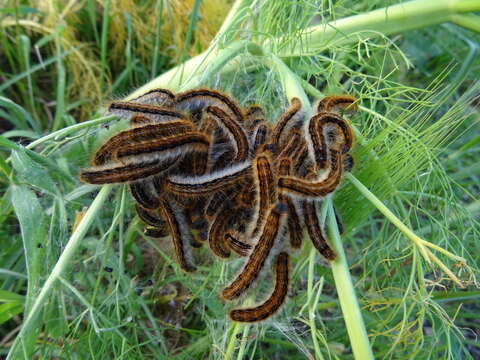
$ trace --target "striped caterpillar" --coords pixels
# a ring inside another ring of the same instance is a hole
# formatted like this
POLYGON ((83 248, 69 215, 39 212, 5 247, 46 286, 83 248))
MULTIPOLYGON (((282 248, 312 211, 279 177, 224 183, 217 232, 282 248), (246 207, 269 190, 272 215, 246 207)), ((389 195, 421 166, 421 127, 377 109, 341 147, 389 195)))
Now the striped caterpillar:
POLYGON ((91 167, 81 170, 80 180, 92 184, 127 183, 136 202, 137 214, 146 225, 145 235, 158 238, 170 236, 178 265, 187 273, 197 270, 192 258, 192 248, 207 244, 214 255, 224 260, 235 254, 246 259, 244 265, 232 281, 221 292, 220 297, 227 301, 238 299, 249 290, 263 273, 270 270, 269 259, 273 259, 274 286, 272 292, 264 302, 252 307, 234 309, 228 314, 233 321, 252 322, 265 320, 277 312, 285 301, 289 286, 290 270, 289 250, 297 250, 302 247, 304 228, 316 249, 327 259, 332 261, 337 256, 328 241, 317 213, 317 202, 338 188, 344 171, 350 171, 353 166, 353 159, 349 153, 354 141, 353 129, 341 115, 344 111, 354 112, 357 108, 356 99, 348 95, 328 96, 315 105, 316 113, 306 120, 301 101, 293 97, 289 106, 274 125, 268 121, 261 107, 254 104, 244 110, 230 97, 216 90, 196 89, 177 94, 165 89, 155 89, 130 101, 114 101, 108 105, 108 113, 130 118, 130 128, 111 137, 94 154, 91 167))

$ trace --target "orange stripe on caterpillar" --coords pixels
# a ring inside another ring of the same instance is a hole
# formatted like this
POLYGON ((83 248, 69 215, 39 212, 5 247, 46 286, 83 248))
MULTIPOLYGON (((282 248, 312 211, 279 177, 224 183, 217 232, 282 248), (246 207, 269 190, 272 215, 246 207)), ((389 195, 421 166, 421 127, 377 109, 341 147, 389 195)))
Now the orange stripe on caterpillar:
POLYGON ((148 124, 157 123, 155 120, 150 117, 144 115, 138 114, 134 114, 130 120, 130 125, 133 127, 140 127, 148 124))
POLYGON ((318 169, 323 169, 328 166, 328 151, 332 149, 340 151, 344 154, 350 150, 353 144, 354 137, 352 129, 345 120, 332 113, 321 113, 312 117, 308 125, 308 130, 312 148, 314 154, 318 169))
POLYGON ((139 204, 144 208, 149 209, 157 209, 160 203, 158 197, 159 197, 152 183, 149 179, 148 181, 142 181, 131 183, 130 186, 131 193, 134 198, 137 202, 139 204))
POLYGON ((224 234, 224 238, 225 242, 231 250, 232 250, 238 255, 244 257, 249 255, 251 251, 252 247, 252 245, 248 243, 241 241, 234 236, 229 232, 228 232, 224 234))
POLYGON ((262 121, 254 128, 252 132, 251 149, 251 153, 254 154, 265 144, 270 135, 269 134, 271 131, 270 125, 263 121, 262 121))
POLYGON ((289 238, 291 247, 295 249, 300 249, 302 245, 303 237, 303 230, 298 213, 292 199, 287 198, 286 202, 288 209, 288 218, 287 225, 290 237, 289 238))
POLYGON ((170 90, 166 89, 153 89, 129 101, 144 104, 148 104, 152 105, 170 107, 174 105, 175 101, 175 96, 170 90))
POLYGON ((171 109, 167 107, 158 106, 146 104, 142 104, 129 101, 116 101, 109 104, 107 112, 113 114, 121 116, 127 116, 139 113, 148 115, 157 121, 167 121, 175 119, 181 119, 188 120, 187 116, 180 112, 171 109))
POLYGON ((289 134, 288 139, 284 143, 280 149, 277 156, 278 158, 282 158, 287 157, 293 159, 298 156, 298 154, 306 144, 303 138, 304 137, 300 129, 293 129, 289 134))
POLYGON ((288 288, 290 273, 289 255, 285 252, 281 252, 277 257, 275 265, 275 271, 276 275, 275 280, 275 286, 273 291, 269 297, 261 304, 254 307, 233 310, 228 314, 233 321, 242 322, 248 322, 248 323, 261 321, 266 319, 271 316, 280 309, 286 298, 288 293, 288 288))
POLYGON ((192 272, 196 270, 196 267, 188 259, 186 246, 188 246, 191 242, 191 235, 189 229, 185 228, 186 224, 182 224, 181 214, 178 213, 179 209, 175 209, 171 202, 166 199, 161 199, 161 206, 160 208, 165 219, 168 225, 174 247, 175 253, 179 265, 185 272, 192 272))
POLYGON ((245 116, 249 125, 258 120, 263 119, 265 118, 265 114, 263 108, 259 105, 253 104, 255 105, 250 105, 245 112, 245 116))
POLYGON ((248 147, 249 149, 248 139, 245 131, 240 124, 230 117, 226 112, 219 108, 215 106, 210 106, 206 108, 206 113, 212 116, 226 131, 229 135, 231 142, 235 144, 235 146, 237 153, 234 161, 237 162, 245 160, 248 154, 248 147))
POLYGON ((197 149, 206 152, 210 144, 209 138, 204 134, 196 132, 187 133, 160 139, 154 139, 136 144, 129 144, 117 150, 117 158, 119 159, 131 156, 147 155, 154 153, 159 153, 164 156, 168 156, 170 152, 178 150, 180 148, 190 149, 192 150, 197 149))
MULTIPOLYGON (((290 237, 290 243, 293 249, 297 249, 301 248, 303 236, 303 231, 297 211, 293 202, 291 198, 285 194, 280 194, 280 201, 286 205, 288 209, 287 227, 290 237)), ((280 176, 286 176, 290 175, 292 166, 292 161, 288 158, 283 158, 279 160, 279 168, 278 172, 280 176)))
POLYGON ((336 257, 336 255, 328 244, 325 237, 320 225, 314 200, 302 200, 302 206, 304 221, 310 238, 312 242, 315 247, 323 256, 329 260, 334 260, 336 257))
POLYGON ((272 167, 271 159, 265 155, 259 155, 255 160, 254 165, 257 184, 257 191, 259 199, 255 226, 252 232, 252 236, 256 236, 260 231, 263 225, 263 223, 272 205, 277 201, 276 180, 272 167))
POLYGON ((282 158, 277 162, 279 163, 278 168, 278 172, 279 176, 289 176, 291 172, 292 164, 292 162, 290 158, 282 158))
POLYGON ((114 183, 131 182, 146 178, 160 173, 170 168, 177 160, 174 158, 159 162, 158 160, 148 161, 140 161, 123 164, 116 163, 111 165, 82 169, 80 175, 80 180, 87 183, 94 184, 103 184, 114 183))
MULTIPOLYGON (((231 217, 224 212, 220 212, 216 217, 211 226, 208 237, 210 248, 215 255, 221 258, 228 258, 230 255, 230 251, 229 251, 223 235, 228 223, 231 217)), ((226 207, 222 207, 226 210, 226 207)))
POLYGON ((257 188, 253 179, 249 178, 243 185, 243 189, 242 189, 240 194, 237 198, 238 205, 241 207, 241 206, 245 206, 249 208, 253 208, 257 205, 258 201, 258 195, 257 188))
POLYGON ((149 225, 158 229, 166 229, 167 224, 165 220, 160 216, 159 210, 148 210, 143 208, 137 204, 136 205, 136 211, 142 221, 149 225))
POLYGON ((244 115, 236 103, 236 102, 226 95, 214 90, 206 89, 195 89, 177 95, 176 100, 176 108, 182 110, 187 110, 191 112, 195 112, 208 106, 213 105, 222 108, 222 110, 232 113, 236 121, 240 123, 244 122, 244 115))
POLYGON ((240 296, 246 291, 258 276, 265 263, 266 260, 271 251, 276 240, 281 233, 286 214, 286 210, 285 206, 281 204, 278 204, 271 209, 264 226, 261 234, 255 246, 242 270, 237 276, 235 280, 222 291, 221 295, 222 299, 231 300, 240 296))
POLYGON ((281 140, 282 135, 286 130, 293 122, 297 120, 303 115, 302 108, 302 103, 298 98, 294 97, 291 101, 290 105, 277 122, 273 131, 271 139, 273 144, 279 145, 281 140))
POLYGON ((358 110, 358 105, 354 103, 358 100, 354 97, 349 95, 330 95, 322 99, 318 104, 317 108, 317 112, 332 112, 347 111, 353 113, 358 110))
MULTIPOLYGON (((147 124, 143 126, 134 128, 120 132, 106 141, 97 151, 92 162, 92 165, 101 165, 115 158, 115 152, 123 146, 127 146, 133 143, 141 143, 141 142, 153 139, 159 139, 176 135, 188 133, 194 131, 194 126, 190 121, 177 119, 168 122, 160 123, 147 124)), ((146 118, 142 116, 135 116, 133 119, 146 118)))
POLYGON ((337 152, 331 150, 333 157, 331 168, 327 173, 328 175, 324 180, 316 182, 307 181, 293 176, 287 177, 280 177, 278 181, 278 185, 281 190, 282 191, 288 194, 309 197, 322 197, 327 195, 335 190, 340 182, 342 171, 342 156, 337 152))
POLYGON ((168 230, 161 228, 150 227, 146 227, 144 230, 144 234, 149 237, 156 238, 161 238, 165 237, 169 235, 168 230))

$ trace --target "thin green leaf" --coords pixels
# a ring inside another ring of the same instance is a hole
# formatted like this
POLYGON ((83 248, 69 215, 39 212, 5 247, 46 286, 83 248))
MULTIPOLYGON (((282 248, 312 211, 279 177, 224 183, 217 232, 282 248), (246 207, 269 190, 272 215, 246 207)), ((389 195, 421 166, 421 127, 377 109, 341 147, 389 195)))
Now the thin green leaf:
POLYGON ((28 123, 33 131, 39 132, 39 128, 37 123, 32 117, 25 109, 6 97, 0 96, 0 106, 6 107, 10 111, 13 117, 9 118, 13 121, 13 125, 21 129, 25 130, 29 130, 28 123))
POLYGON ((23 307, 21 302, 7 302, 9 303, 0 304, 0 325, 6 322, 23 311, 23 307))
POLYGON ((29 184, 37 187, 52 195, 58 192, 57 186, 50 176, 46 168, 34 161, 26 153, 23 149, 22 149, 12 151, 12 164, 17 176, 18 180, 23 181, 29 184))
POLYGON ((23 303, 25 300, 25 296, 19 294, 4 290, 0 289, 0 302, 12 302, 23 303))

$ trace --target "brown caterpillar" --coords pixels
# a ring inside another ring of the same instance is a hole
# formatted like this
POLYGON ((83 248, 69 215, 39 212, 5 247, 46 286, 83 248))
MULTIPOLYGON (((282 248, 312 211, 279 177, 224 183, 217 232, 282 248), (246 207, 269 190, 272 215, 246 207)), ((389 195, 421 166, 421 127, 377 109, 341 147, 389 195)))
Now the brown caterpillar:
POLYGON ((273 291, 269 297, 261 304, 255 307, 230 310, 229 316, 233 321, 242 322, 256 322, 264 320, 271 316, 278 311, 281 306, 284 302, 288 293, 288 288, 290 272, 289 257, 286 252, 281 252, 277 257, 275 268, 275 286, 273 291))
POLYGON ((243 110, 231 97, 215 90, 197 88, 177 95, 166 89, 154 89, 130 101, 114 101, 108 107, 108 113, 131 117, 130 128, 111 137, 95 153, 91 167, 81 170, 80 177, 82 181, 94 184, 129 183, 139 218, 146 224, 145 235, 158 238, 170 235, 178 264, 184 271, 191 272, 196 269, 191 256, 192 248, 201 247, 207 240, 212 254, 223 259, 229 258, 232 252, 245 258, 244 266, 230 284, 224 288, 220 295, 224 300, 235 300, 248 290, 269 262, 269 258, 274 257, 275 286, 269 297, 257 306, 235 309, 229 312, 231 320, 241 322, 252 322, 265 320, 277 311, 286 299, 290 274, 288 249, 301 249, 305 227, 315 248, 328 260, 333 260, 336 256, 325 235, 316 208, 319 199, 333 193, 339 186, 343 172, 352 170, 355 162, 349 153, 354 143, 354 131, 341 114, 357 110, 356 99, 347 95, 326 97, 315 106, 317 113, 305 122, 301 122, 305 113, 301 101, 296 97, 275 123, 270 121, 261 107, 255 104, 243 110))

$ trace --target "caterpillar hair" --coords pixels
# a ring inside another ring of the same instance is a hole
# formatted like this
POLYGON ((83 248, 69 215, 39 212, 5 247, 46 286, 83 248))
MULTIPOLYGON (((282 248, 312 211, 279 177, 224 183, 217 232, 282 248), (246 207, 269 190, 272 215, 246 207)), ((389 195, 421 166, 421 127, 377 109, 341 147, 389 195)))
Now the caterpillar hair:
MULTIPOLYGON (((96 152, 92 164, 97 166, 102 165, 115 158, 116 152, 124 146, 139 143, 153 139, 163 138, 187 133, 195 130, 193 125, 190 121, 184 120, 176 119, 168 122, 162 123, 147 124, 141 127, 137 127, 127 130, 121 132, 107 140, 96 152)), ((134 119, 139 118, 145 118, 142 116, 135 116, 134 119)))
POLYGON ((305 225, 310 238, 312 242, 315 247, 326 259, 330 260, 334 260, 336 257, 336 255, 331 248, 327 242, 320 225, 314 200, 303 200, 302 203, 302 209, 304 220, 305 225))
POLYGON ((196 132, 189 132, 187 133, 160 139, 154 139, 136 144, 130 144, 120 148, 117 152, 117 158, 119 159, 132 156, 137 157, 143 155, 156 155, 162 158, 176 157, 180 148, 184 151, 198 151, 207 152, 210 144, 209 138, 204 134, 196 132))
POLYGON ((129 101, 133 102, 159 106, 172 107, 175 102, 175 96, 170 90, 166 89, 153 89, 129 101))
POLYGON ((167 179, 167 185, 169 190, 174 193, 180 195, 193 196, 208 195, 220 190, 228 186, 232 186, 246 177, 251 174, 251 165, 247 162, 245 162, 222 170, 200 176, 190 177, 172 176, 167 179))
POLYGON ((276 182, 275 175, 272 168, 272 164, 270 158, 265 155, 259 155, 256 159, 254 164, 255 176, 257 183, 257 191, 259 199, 255 227, 253 228, 252 235, 254 237, 258 234, 261 228, 271 206, 277 202, 276 182))
POLYGON ((292 124, 301 118, 305 114, 302 110, 302 103, 298 98, 294 97, 291 101, 290 105, 277 122, 274 128, 272 135, 272 143, 279 145, 283 134, 292 124))
POLYGON ((158 160, 142 161, 136 161, 124 164, 116 163, 111 164, 98 167, 92 167, 80 170, 80 180, 87 183, 94 184, 101 184, 116 183, 131 182, 146 178, 163 172, 170 168, 177 160, 176 157, 165 161, 159 162, 158 160))
POLYGON ((167 222, 174 247, 175 253, 179 265, 185 272, 192 272, 196 270, 196 266, 191 263, 189 253, 190 248, 189 247, 193 240, 190 231, 186 225, 184 217, 179 208, 173 204, 173 200, 162 198, 160 210, 161 209, 163 216, 167 222))
POLYGON ((256 244, 242 270, 237 276, 232 283, 225 288, 221 293, 221 297, 226 300, 231 300, 240 296, 247 290, 258 276, 265 263, 266 260, 271 251, 276 240, 282 232, 283 224, 285 218, 286 212, 284 205, 278 204, 272 208, 263 227, 262 232, 256 244))
POLYGON ((164 107, 146 104, 142 104, 129 101, 115 101, 109 104, 107 109, 107 113, 125 117, 131 116, 138 113, 147 115, 156 121, 170 121, 176 119, 180 119, 187 120, 187 116, 180 112, 164 107))
POLYGON ((158 193, 157 193, 155 188, 153 187, 153 183, 149 180, 140 181, 136 182, 130 184, 131 193, 134 198, 143 208, 150 209, 156 209, 160 204, 158 197, 159 197, 158 193))
POLYGON ((234 321, 241 322, 248 322, 248 323, 261 321, 267 319, 279 310, 287 297, 290 272, 289 257, 286 252, 281 252, 277 257, 275 265, 275 286, 273 291, 267 299, 260 305, 253 307, 232 310, 229 314, 230 318, 234 321))
POLYGON ((224 234, 224 238, 225 242, 231 250, 232 250, 238 255, 244 257, 249 255, 251 251, 252 247, 252 245, 248 243, 241 241, 236 237, 234 236, 229 232, 228 232, 224 234))
POLYGON ((176 100, 176 108, 180 110, 187 110, 191 112, 195 112, 212 105, 216 106, 227 112, 231 113, 236 121, 241 124, 244 120, 244 115, 236 103, 229 97, 217 91, 206 89, 195 89, 177 95, 176 100))
POLYGON ((352 113, 356 112, 358 110, 358 106, 356 103, 357 99, 355 97, 348 95, 330 95, 332 96, 327 96, 320 101, 317 106, 317 112, 335 112, 346 111, 352 113))
POLYGON ((236 150, 236 156, 234 160, 235 162, 244 161, 248 155, 248 151, 249 145, 247 136, 242 126, 228 115, 225 111, 215 106, 210 106, 206 108, 206 113, 212 116, 226 132, 231 142, 235 146, 236 150))

